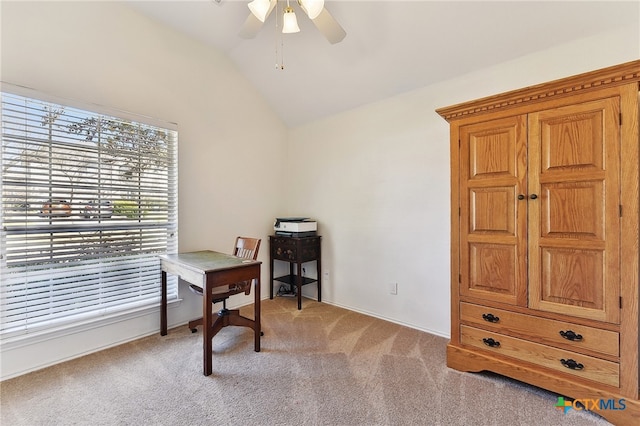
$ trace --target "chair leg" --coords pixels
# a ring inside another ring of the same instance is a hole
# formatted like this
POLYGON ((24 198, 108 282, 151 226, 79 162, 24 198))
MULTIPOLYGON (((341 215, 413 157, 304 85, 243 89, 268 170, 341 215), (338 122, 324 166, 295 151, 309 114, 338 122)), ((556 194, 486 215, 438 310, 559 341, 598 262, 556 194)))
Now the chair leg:
MULTIPOLYGON (((239 314, 239 310, 230 310, 226 308, 226 299, 222 299, 223 305, 222 309, 218 311, 216 320, 214 321, 212 337, 213 336, 224 327, 229 326, 241 326, 253 329, 255 324, 254 320, 244 317, 239 314)), ((203 325, 203 317, 193 320, 188 323, 188 326, 193 333, 197 332, 197 326, 203 325)), ((259 335, 263 336, 264 334, 261 330, 259 335)))
POLYGON ((188 323, 188 326, 193 334, 197 332, 197 328, 196 327, 203 324, 203 319, 201 316, 200 318, 193 320, 188 323))
MULTIPOLYGON (((189 321, 188 326, 192 333, 196 333, 197 331, 197 326, 203 325, 203 319, 202 317, 189 321)), ((223 308, 218 312, 218 316, 222 316, 225 315, 224 311, 226 311, 226 299, 222 299, 223 304, 223 308)), ((219 300, 215 301, 214 302, 214 303, 219 302, 219 300)))
MULTIPOLYGON (((229 310, 227 316, 227 320, 225 326, 228 325, 248 327, 249 328, 254 329, 255 325, 255 321, 240 315, 238 310, 229 310)), ((264 332, 260 329, 260 335, 264 337, 264 332)))

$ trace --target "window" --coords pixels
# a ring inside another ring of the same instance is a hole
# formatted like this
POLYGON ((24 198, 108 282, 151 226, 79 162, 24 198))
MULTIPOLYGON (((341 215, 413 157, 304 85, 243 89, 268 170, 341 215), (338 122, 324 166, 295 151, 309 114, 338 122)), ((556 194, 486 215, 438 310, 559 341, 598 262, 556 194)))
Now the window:
MULTIPOLYGON (((151 121, 132 118, 123 114, 107 115, 73 107, 67 102, 55 103, 24 96, 21 88, 3 86, 1 97, 2 144, 0 162, 2 173, 0 251, 0 337, 5 338, 64 326, 159 304, 160 286, 159 253, 175 253, 177 249, 177 132, 174 126, 146 124, 151 121)), ((177 299, 177 282, 175 278, 168 283, 169 299, 177 299)))

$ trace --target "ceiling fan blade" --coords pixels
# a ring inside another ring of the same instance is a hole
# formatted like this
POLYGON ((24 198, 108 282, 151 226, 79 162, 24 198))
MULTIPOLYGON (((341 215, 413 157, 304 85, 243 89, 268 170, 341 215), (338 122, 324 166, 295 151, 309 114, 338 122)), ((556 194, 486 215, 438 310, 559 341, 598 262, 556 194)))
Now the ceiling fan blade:
POLYGON ((256 38, 255 37, 262 27, 263 23, 251 13, 250 13, 244 23, 239 32, 239 36, 246 39, 256 38))
POLYGON ((343 40, 346 36, 346 32, 327 10, 325 7, 322 11, 315 19, 312 20, 314 24, 317 28, 327 39, 331 44, 335 44, 343 40))
MULTIPOLYGON (((250 12, 239 32, 239 36, 246 39, 255 38, 255 37, 262 27, 264 23, 259 19, 252 13, 250 12)), ((265 21, 273 10, 277 4, 277 0, 270 0, 270 5, 265 17, 265 21)))

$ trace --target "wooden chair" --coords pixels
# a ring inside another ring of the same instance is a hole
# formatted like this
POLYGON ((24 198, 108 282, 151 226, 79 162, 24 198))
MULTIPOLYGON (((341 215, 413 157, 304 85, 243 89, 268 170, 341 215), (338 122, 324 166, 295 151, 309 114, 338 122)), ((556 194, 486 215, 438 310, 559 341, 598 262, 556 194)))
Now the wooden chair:
MULTIPOLYGON (((226 308, 226 301, 230 296, 241 293, 250 294, 252 281, 245 281, 226 286, 215 287, 213 290, 213 304, 222 302, 223 306, 212 326, 213 330, 212 336, 214 336, 224 327, 233 325, 253 328, 254 321, 239 314, 239 310, 230 310, 226 308)), ((256 260, 258 255, 261 239, 242 237, 237 237, 234 249, 232 255, 247 259, 256 260)), ((189 322, 188 326, 193 333, 197 332, 196 326, 204 324, 202 317, 189 322)), ((203 292, 201 287, 194 285, 188 287, 195 293, 202 296, 203 292)))

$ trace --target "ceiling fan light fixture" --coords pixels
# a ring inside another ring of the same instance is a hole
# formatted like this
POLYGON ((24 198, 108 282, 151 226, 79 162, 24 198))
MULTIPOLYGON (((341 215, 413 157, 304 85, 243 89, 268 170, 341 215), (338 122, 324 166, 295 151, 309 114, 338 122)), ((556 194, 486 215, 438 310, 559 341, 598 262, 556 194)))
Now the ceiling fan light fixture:
POLYGON ((270 9, 270 0, 254 0, 248 4, 248 7, 254 16, 262 22, 264 22, 268 13, 270 9))
POLYGON ((300 31, 294 10, 290 7, 286 7, 284 10, 283 21, 283 26, 282 33, 296 33, 300 31))
POLYGON ((312 20, 316 18, 322 11, 324 7, 324 0, 298 0, 298 3, 308 16, 312 20))

